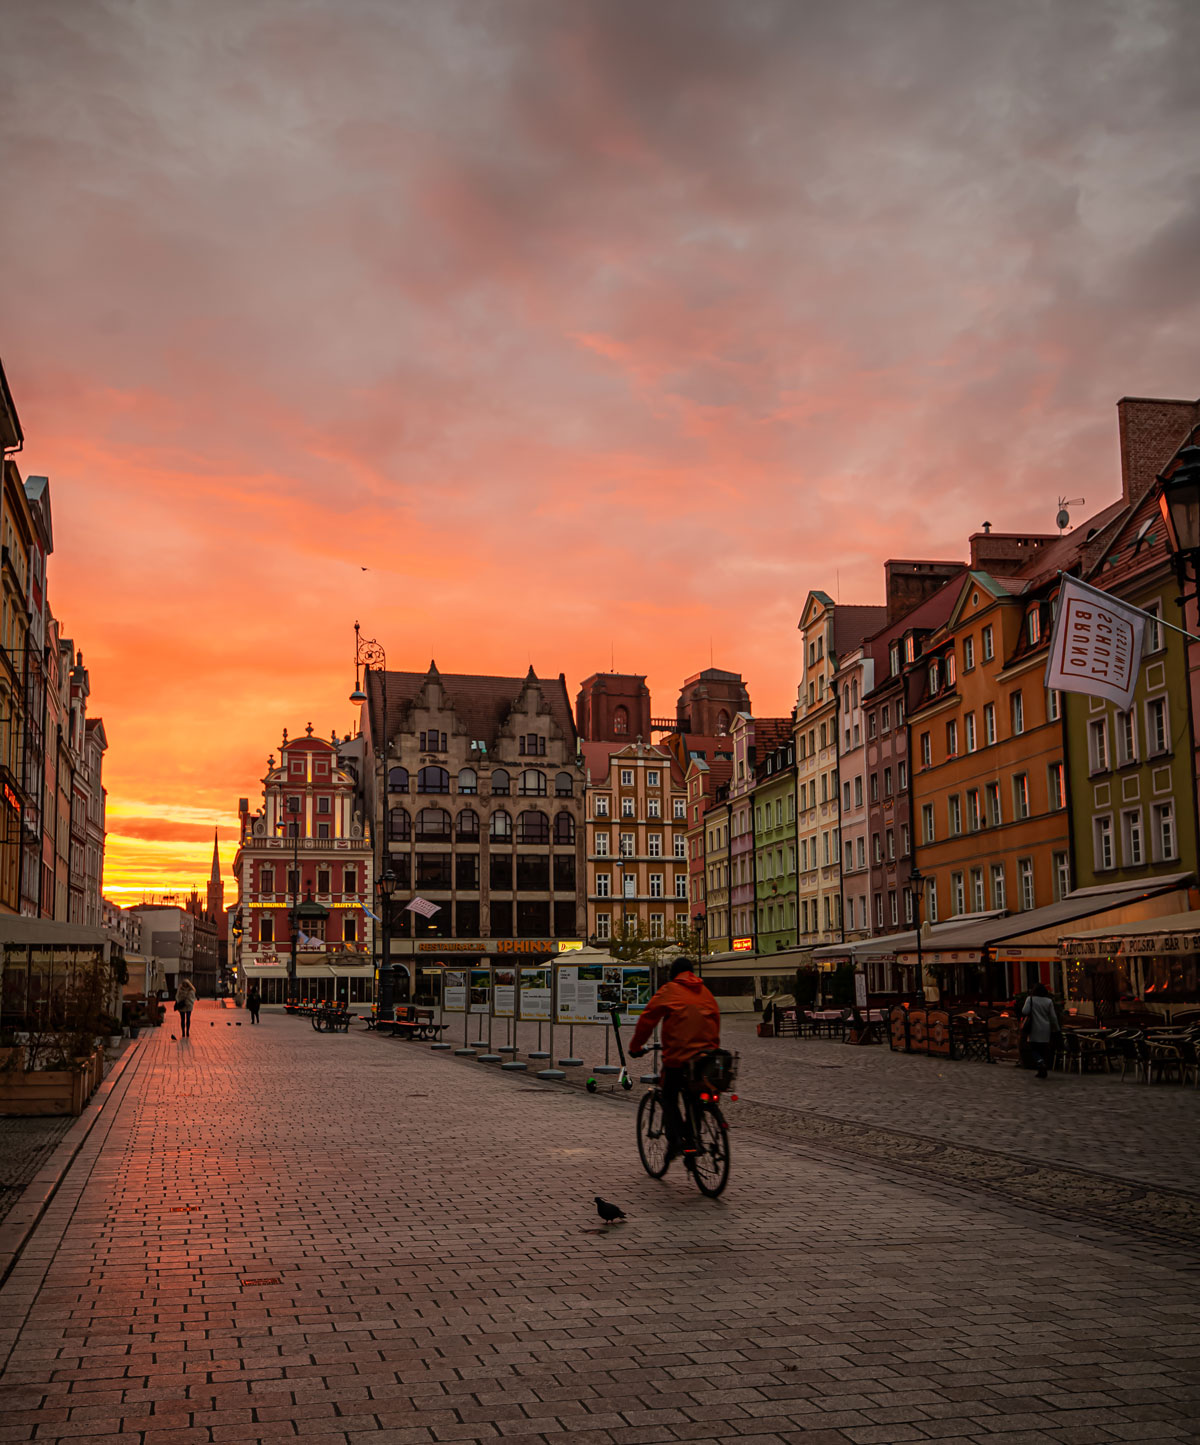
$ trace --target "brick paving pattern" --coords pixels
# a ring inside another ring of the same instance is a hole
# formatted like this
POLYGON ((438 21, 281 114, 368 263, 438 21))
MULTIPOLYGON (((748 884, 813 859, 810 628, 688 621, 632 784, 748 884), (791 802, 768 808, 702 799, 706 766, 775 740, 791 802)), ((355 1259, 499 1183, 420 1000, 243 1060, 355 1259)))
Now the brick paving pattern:
POLYGON ((22 1191, 38 1172, 75 1121, 72 1115, 57 1117, 0 1118, 0 1221, 4 1218, 20 1197, 22 1191))
MULTIPOLYGON (((1200 1126, 1200 1090, 1172 1085, 1146 1086, 1120 1074, 1056 1075, 1044 1083, 1016 1066, 893 1053, 886 1045, 857 1049, 834 1041, 806 1038, 759 1039, 752 1017, 734 1015, 723 1020, 724 1043, 742 1055, 739 1094, 744 1101, 805 1111, 815 1116, 927 1137, 944 1144, 981 1145, 1000 1154, 1200 1194, 1200 1151, 1194 1145, 1200 1126)), ((590 1027, 573 1030, 575 1054, 590 1064, 604 1061, 605 1030, 590 1027)), ((516 1033, 522 1057, 537 1046, 537 1026, 523 1022, 516 1033)), ((451 1026, 446 1036, 457 1048, 463 1039, 462 1015, 445 1015, 451 1026)), ((493 1021, 493 1046, 507 1041, 508 1020, 493 1021)), ((567 1054, 567 1030, 555 1030, 555 1055, 567 1054)), ((582 1082, 587 1069, 570 1070, 571 1079, 582 1082)), ((632 1069, 639 1076, 644 1065, 635 1061, 632 1069)), ((632 1028, 622 1030, 627 1043, 632 1028)))
POLYGON ((190 1046, 170 1041, 170 1025, 146 1039, 0 1296, 0 1338, 12 1346, 2 1385, 0 1441, 85 1441, 108 1445, 181 1445, 302 1440, 318 1445, 423 1445, 454 1441, 643 1445, 673 1441, 822 1445, 919 1440, 994 1442, 1186 1441, 1200 1439, 1200 1256, 1084 1225, 1067 1224, 860 1165, 843 1165, 734 1134, 734 1180, 721 1202, 706 1201, 674 1171, 657 1184, 638 1167, 628 1102, 588 1097, 362 1033, 318 1036, 303 1022, 266 1014, 259 1030, 201 1005, 190 1046), (604 1231, 591 1209, 597 1191, 625 1206, 630 1222, 604 1231))

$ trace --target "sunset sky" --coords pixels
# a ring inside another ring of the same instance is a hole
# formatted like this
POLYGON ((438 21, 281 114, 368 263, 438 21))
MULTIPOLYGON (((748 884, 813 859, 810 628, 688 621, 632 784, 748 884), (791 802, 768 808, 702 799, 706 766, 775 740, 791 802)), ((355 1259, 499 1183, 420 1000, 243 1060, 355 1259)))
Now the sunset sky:
POLYGON ((216 824, 231 862, 238 796, 253 796, 283 729, 348 730, 355 618, 402 669, 567 674, 568 686, 607 666, 648 673, 657 713, 671 712, 680 680, 710 661, 743 672, 758 713, 786 713, 794 702, 798 613, 811 587, 849 602, 880 602, 885 557, 962 557, 976 528, 1051 530, 1058 496, 1083 497, 1094 511, 1117 495, 1117 398, 1200 395, 1200 8, 1194 2, 827 0, 7 0, 0 60, 0 135, 6 183, 0 209, 0 350, 26 433, 21 472, 50 476, 56 535, 50 602, 91 669, 91 712, 105 718, 110 825, 105 892, 120 902, 204 880, 216 824))

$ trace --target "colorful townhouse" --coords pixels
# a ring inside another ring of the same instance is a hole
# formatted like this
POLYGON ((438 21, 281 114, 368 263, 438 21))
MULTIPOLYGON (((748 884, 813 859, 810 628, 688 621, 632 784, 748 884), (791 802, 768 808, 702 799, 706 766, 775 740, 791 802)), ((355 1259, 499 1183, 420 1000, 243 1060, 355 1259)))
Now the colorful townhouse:
POLYGON ((756 722, 756 783, 753 795, 753 812, 755 851, 757 952, 760 958, 792 948, 796 943, 797 913, 796 784, 793 725, 791 719, 769 719, 756 722))

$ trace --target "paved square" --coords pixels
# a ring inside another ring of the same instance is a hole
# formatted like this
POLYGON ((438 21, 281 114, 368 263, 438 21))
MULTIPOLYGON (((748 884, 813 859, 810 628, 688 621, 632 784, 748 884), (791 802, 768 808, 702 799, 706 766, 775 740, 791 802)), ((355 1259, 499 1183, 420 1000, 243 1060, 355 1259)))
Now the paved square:
MULTIPOLYGON (((638 1445, 662 1441, 824 1442, 1197 1440, 1200 1436, 1200 1259, 1193 1253, 1037 1214, 858 1163, 843 1165, 734 1132, 734 1179, 721 1202, 706 1201, 675 1172, 656 1184, 638 1166, 630 1101, 589 1097, 367 1034, 317 1035, 304 1022, 267 1014, 260 1029, 202 1005, 188 1046, 171 1040, 169 1026, 148 1037, 2 1293, 0 1332, 12 1349, 4 1376, 0 1442, 77 1440, 165 1445, 303 1439, 310 1442, 571 1441, 576 1445, 638 1445), (625 1206, 629 1223, 603 1231, 591 1207, 597 1192, 625 1206)), ((751 1059, 741 1087, 758 1098, 751 1059)))

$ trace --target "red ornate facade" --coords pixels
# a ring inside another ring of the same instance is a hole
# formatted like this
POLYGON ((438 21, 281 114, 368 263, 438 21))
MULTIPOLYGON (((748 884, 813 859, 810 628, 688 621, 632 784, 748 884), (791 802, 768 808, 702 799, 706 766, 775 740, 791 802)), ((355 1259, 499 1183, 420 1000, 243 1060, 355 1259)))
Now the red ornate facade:
POLYGON ((294 944, 298 994, 302 996, 343 997, 354 1003, 369 998, 372 973, 368 910, 373 886, 371 848, 356 797, 356 777, 340 758, 335 744, 313 736, 310 724, 306 735, 289 740, 285 731, 278 764, 269 758, 261 810, 251 814, 246 798, 239 804, 240 838, 234 865, 238 894, 236 921, 241 931, 236 947, 240 987, 257 979, 268 1002, 282 997, 294 944), (291 910, 300 910, 294 931, 291 910))

